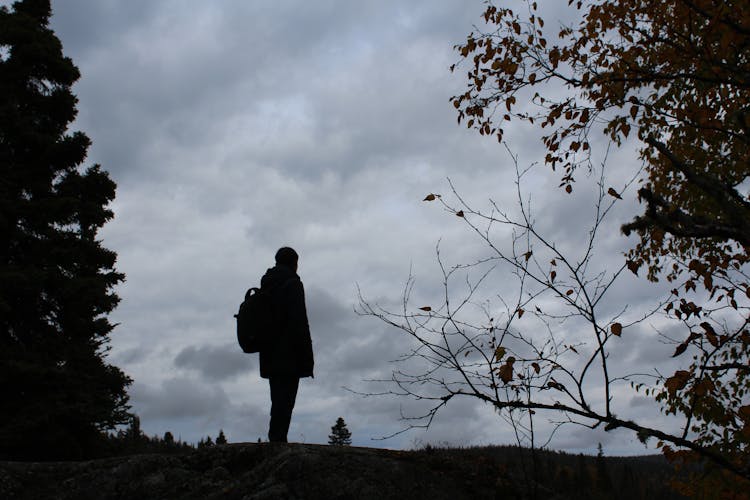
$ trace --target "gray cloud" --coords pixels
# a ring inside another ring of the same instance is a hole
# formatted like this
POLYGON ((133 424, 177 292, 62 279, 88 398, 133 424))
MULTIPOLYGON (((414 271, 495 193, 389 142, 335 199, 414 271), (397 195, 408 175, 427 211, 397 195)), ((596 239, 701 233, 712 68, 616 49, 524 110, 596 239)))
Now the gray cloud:
MULTIPOLYGON (((413 441, 485 444, 514 441, 509 426, 488 407, 469 400, 457 401, 440 414, 430 430, 404 434, 386 441, 370 440, 402 429, 401 412, 413 414, 425 409, 417 402, 395 398, 362 398, 343 388, 375 393, 383 387, 364 380, 389 379, 394 359, 409 349, 410 340, 391 327, 354 313, 358 285, 368 299, 396 309, 410 270, 416 275, 415 306, 440 303, 441 275, 435 259, 435 244, 441 238, 441 256, 451 265, 486 257, 487 251, 460 219, 421 199, 431 191, 452 199, 445 179, 450 176, 464 199, 483 209, 491 197, 505 210, 514 211, 513 165, 497 142, 457 126, 449 97, 464 89, 463 71, 447 71, 458 56, 453 49, 479 21, 485 3, 479 0, 331 2, 178 2, 54 0, 52 25, 83 75, 76 87, 80 113, 74 126, 92 138, 88 161, 101 163, 119 184, 114 220, 101 231, 105 246, 118 252, 118 267, 128 278, 118 289, 122 302, 111 318, 120 324, 112 336, 111 359, 135 379, 130 396, 147 432, 161 435, 167 429, 194 441, 223 427, 231 440, 254 440, 266 434, 269 387, 257 374, 257 356, 243 355, 235 344, 234 315, 247 287, 257 285, 279 246, 292 244, 299 252, 316 358, 316 378, 303 381, 291 432, 295 439, 324 443, 337 416, 344 416, 358 445, 412 447, 413 441)), ((557 175, 539 166, 528 183, 539 228, 565 250, 577 253, 592 209, 588 190, 596 179, 580 179, 572 197, 559 192, 557 175)), ((659 319, 627 331, 612 348, 612 363, 619 372, 646 371, 672 353, 655 342, 653 327, 669 328, 659 319)), ((616 206, 596 254, 595 268, 609 270, 619 265, 628 246, 618 229, 637 209, 631 197, 616 206)), ((602 315, 615 315, 627 303, 633 316, 664 291, 628 277, 611 295, 602 315)), ((508 130, 508 141, 524 166, 541 159, 538 131, 517 127, 508 130)), ((564 434, 552 446, 585 448, 608 436, 619 449, 643 450, 620 435, 581 434, 564 434)), ((518 292, 507 270, 499 269, 482 293, 491 300, 518 292)), ((617 168, 611 183, 619 186, 635 159, 632 144, 611 156, 617 168)), ((566 16, 565 6, 552 6, 545 17, 549 24, 566 16)), ((607 143, 595 139, 594 146, 601 156, 607 143)), ((565 325, 564 334, 576 335, 572 325, 565 325)), ((629 405, 632 395, 623 392, 623 405, 629 405)), ((507 245, 507 233, 497 240, 507 245)))
POLYGON ((228 407, 230 401, 222 388, 215 385, 209 385, 195 380, 183 378, 170 378, 165 380, 157 387, 152 387, 136 382, 130 390, 133 406, 140 410, 139 414, 145 419, 150 418, 167 418, 180 419, 210 416, 228 407))
POLYGON ((235 345, 225 345, 221 346, 207 346, 199 347, 189 346, 181 350, 174 360, 175 366, 182 368, 196 371, 204 378, 211 381, 218 381, 233 377, 255 368, 255 359, 245 355, 237 349, 235 345))

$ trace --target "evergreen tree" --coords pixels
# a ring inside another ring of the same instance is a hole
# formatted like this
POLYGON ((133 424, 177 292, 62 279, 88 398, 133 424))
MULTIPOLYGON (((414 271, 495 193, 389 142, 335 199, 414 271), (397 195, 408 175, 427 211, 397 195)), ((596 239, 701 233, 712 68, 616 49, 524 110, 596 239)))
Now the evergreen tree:
POLYGON ((207 436, 206 438, 201 438, 201 439, 198 443, 197 448, 201 449, 204 448, 209 447, 213 447, 214 443, 211 437, 207 436))
POLYGON ((596 473, 595 484, 597 489, 604 494, 608 494, 612 489, 612 482, 610 477, 601 443, 598 443, 598 450, 596 458, 596 473))
POLYGON ((171 446, 175 445, 175 441, 173 435, 170 431, 166 431, 163 437, 163 441, 166 445, 171 446))
POLYGON ((111 290, 125 277, 114 269, 116 253, 102 247, 96 233, 114 214, 106 207, 115 197, 115 184, 99 165, 82 168, 90 142, 86 134, 66 131, 76 115, 77 100, 70 89, 80 74, 71 60, 63 56, 61 42, 48 27, 51 10, 49 0, 21 0, 9 7, 0 7, 0 393, 4 399, 0 428, 0 458, 35 459, 74 458, 90 455, 104 439, 102 432, 128 421, 126 388, 131 381, 122 371, 103 360, 112 327, 106 316, 120 300, 111 290))
POLYGON ((220 432, 215 441, 216 446, 217 445, 224 445, 228 443, 228 442, 225 435, 222 428, 221 430, 220 428, 220 432))
POLYGON ((351 445, 351 432, 349 431, 343 418, 339 417, 337 420, 335 425, 331 427, 331 432, 328 443, 329 445, 346 446, 351 445))
POLYGON ((141 441, 144 436, 140 426, 140 418, 136 415, 132 415, 130 421, 130 425, 126 431, 126 435, 128 439, 134 442, 141 441))

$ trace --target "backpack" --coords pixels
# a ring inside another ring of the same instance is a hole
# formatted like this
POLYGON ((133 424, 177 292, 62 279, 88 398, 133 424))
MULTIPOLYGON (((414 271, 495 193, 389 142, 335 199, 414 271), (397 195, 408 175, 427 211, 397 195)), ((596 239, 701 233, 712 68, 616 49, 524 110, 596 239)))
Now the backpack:
POLYGON ((273 311, 274 305, 271 295, 268 291, 253 287, 246 292, 244 301, 240 305, 238 313, 234 315, 237 321, 237 339, 244 353, 256 353, 264 349, 268 343, 273 323, 273 311))

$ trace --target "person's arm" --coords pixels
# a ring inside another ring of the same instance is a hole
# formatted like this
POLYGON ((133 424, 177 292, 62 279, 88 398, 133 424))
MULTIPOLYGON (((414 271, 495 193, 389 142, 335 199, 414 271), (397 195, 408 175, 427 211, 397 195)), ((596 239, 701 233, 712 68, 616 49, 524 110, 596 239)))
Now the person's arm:
POLYGON ((294 280, 290 285, 290 328, 294 337, 299 356, 298 360, 301 364, 301 372, 313 374, 314 362, 309 324, 306 309, 304 288, 301 280, 294 280))

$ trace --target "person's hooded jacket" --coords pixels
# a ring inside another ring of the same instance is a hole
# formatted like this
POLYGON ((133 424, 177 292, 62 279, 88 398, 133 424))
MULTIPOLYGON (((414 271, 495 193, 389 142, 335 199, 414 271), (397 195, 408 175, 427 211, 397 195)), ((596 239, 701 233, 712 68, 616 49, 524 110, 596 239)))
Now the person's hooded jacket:
POLYGON ((306 310, 303 284, 293 268, 278 264, 266 272, 261 281, 261 288, 271 293, 275 309, 274 313, 276 326, 270 336, 271 340, 268 346, 260 352, 260 374, 262 378, 281 377, 281 376, 312 377, 314 364, 311 338, 306 310))

